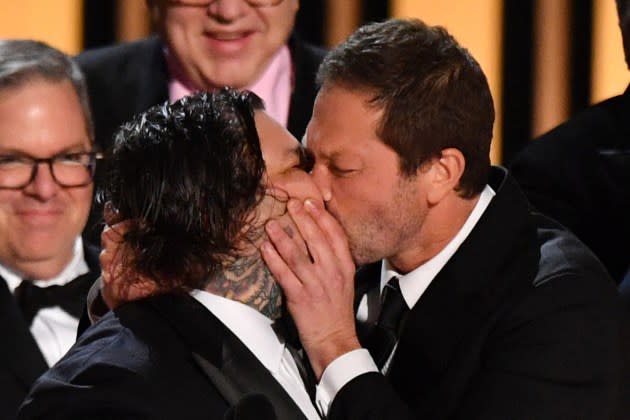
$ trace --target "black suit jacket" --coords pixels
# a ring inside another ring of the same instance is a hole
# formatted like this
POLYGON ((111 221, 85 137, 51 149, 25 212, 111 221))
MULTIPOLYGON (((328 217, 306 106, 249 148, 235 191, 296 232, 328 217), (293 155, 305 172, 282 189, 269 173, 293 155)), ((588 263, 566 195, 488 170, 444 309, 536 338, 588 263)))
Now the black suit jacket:
POLYGON ((516 157, 511 166, 511 171, 534 206, 570 229, 599 257, 617 283, 621 282, 625 273, 630 267, 630 182, 630 86, 624 94, 607 100, 587 109, 553 130, 532 142, 516 157))
MULTIPOLYGON (((34 338, 30 332, 30 326, 25 322, 13 296, 9 291, 4 279, 0 278, 0 336, 5 337, 5 343, 0 348, 0 419, 13 419, 20 404, 37 378, 49 368, 34 338)), ((85 259, 91 271, 78 280, 84 287, 81 295, 77 296, 78 300, 84 301, 90 287, 100 273, 97 250, 90 247, 84 247, 85 259)))
MULTIPOLYGON (((614 284, 600 263, 574 236, 546 217, 529 211, 527 202, 514 181, 503 170, 493 168, 490 184, 497 193, 472 232, 435 278, 408 315, 387 377, 374 373, 360 375, 342 388, 331 405, 328 419, 574 419, 609 419, 616 403, 620 371, 619 326, 619 301, 614 284)), ((369 282, 380 274, 380 262, 363 268, 358 274, 357 286, 369 282)))
POLYGON ((234 410, 245 397, 255 394, 262 395, 270 402, 278 419, 297 420, 305 417, 290 397, 252 353, 215 316, 189 295, 161 295, 129 303, 108 314, 82 334, 76 344, 63 359, 36 382, 20 411, 19 419, 51 418, 180 419, 205 419, 240 418, 234 410))

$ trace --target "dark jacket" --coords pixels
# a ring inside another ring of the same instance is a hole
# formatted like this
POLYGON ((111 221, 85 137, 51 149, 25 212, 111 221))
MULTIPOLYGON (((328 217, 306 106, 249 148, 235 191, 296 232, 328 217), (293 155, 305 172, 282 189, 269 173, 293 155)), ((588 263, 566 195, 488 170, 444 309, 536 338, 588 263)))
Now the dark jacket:
MULTIPOLYGON (((409 313, 388 375, 369 373, 355 378, 340 390, 330 408, 328 420, 367 419, 609 419, 617 403, 621 361, 619 339, 620 309, 615 286, 597 258, 572 235, 550 219, 532 211, 515 181, 499 168, 493 168, 490 184, 496 194, 474 229, 439 273, 409 313)), ((357 286, 380 275, 380 262, 365 267, 358 273, 357 286)))
MULTIPOLYGON (((34 338, 30 332, 30 327, 23 318, 20 310, 4 279, 0 278, 0 333, 5 339, 5 344, 0 346, 0 419, 13 419, 20 404, 37 378, 49 368, 34 338)), ((98 258, 98 250, 90 247, 84 247, 85 258, 90 270, 87 274, 78 279, 82 287, 76 298, 81 301, 85 301, 88 290, 100 273, 98 258)))
POLYGON ((616 282, 620 283, 630 267, 630 149, 630 87, 624 94, 607 100, 585 110, 570 120, 532 142, 516 157, 511 166, 511 171, 530 201, 537 209, 555 219, 576 234, 600 259, 616 282))
POLYGON ((249 418, 297 420, 305 418, 291 398, 240 340, 235 336, 205 307, 188 295, 161 295, 129 303, 111 312, 83 333, 75 345, 61 361, 36 382, 20 411, 18 419, 98 419, 200 419, 249 418), (257 395, 273 407, 271 415, 256 407, 241 411, 243 400, 257 395))

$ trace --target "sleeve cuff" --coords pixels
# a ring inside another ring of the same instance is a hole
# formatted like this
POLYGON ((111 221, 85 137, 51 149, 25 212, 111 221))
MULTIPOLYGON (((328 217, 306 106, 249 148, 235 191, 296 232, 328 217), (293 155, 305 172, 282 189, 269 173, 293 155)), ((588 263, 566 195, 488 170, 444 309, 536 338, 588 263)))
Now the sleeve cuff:
POLYGON ((341 388, 353 379, 360 375, 370 372, 379 372, 379 371, 368 351, 365 349, 357 349, 344 354, 333 361, 324 371, 316 391, 316 403, 321 415, 326 416, 331 403, 341 388))

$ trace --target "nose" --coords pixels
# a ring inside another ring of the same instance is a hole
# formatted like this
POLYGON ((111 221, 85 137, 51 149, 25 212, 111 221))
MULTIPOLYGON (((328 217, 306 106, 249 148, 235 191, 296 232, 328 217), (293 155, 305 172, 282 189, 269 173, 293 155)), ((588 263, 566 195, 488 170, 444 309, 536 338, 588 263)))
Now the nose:
POLYGON ((245 15, 249 6, 245 0, 213 0, 208 7, 209 14, 221 23, 230 23, 245 15))
POLYGON ((332 194, 330 178, 330 174, 328 170, 325 166, 315 164, 311 172, 311 178, 318 189, 325 203, 332 199, 332 194))
POLYGON ((54 179, 48 164, 44 162, 40 162, 37 167, 35 176, 31 183, 30 183, 23 189, 24 193, 43 201, 49 200, 57 194, 60 187, 54 179))

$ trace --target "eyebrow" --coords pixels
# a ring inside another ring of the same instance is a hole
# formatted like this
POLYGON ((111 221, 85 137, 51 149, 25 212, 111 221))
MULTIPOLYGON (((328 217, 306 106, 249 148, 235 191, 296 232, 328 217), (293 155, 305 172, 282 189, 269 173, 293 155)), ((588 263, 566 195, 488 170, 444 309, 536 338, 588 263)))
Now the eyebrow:
MULTIPOLYGON (((69 153, 78 153, 89 152, 95 148, 91 145, 85 150, 84 144, 77 143, 61 149, 55 152, 52 156, 56 156, 69 153)), ((7 148, 0 147, 0 154, 7 155, 19 155, 30 156, 30 154, 23 150, 11 147, 7 148)))

